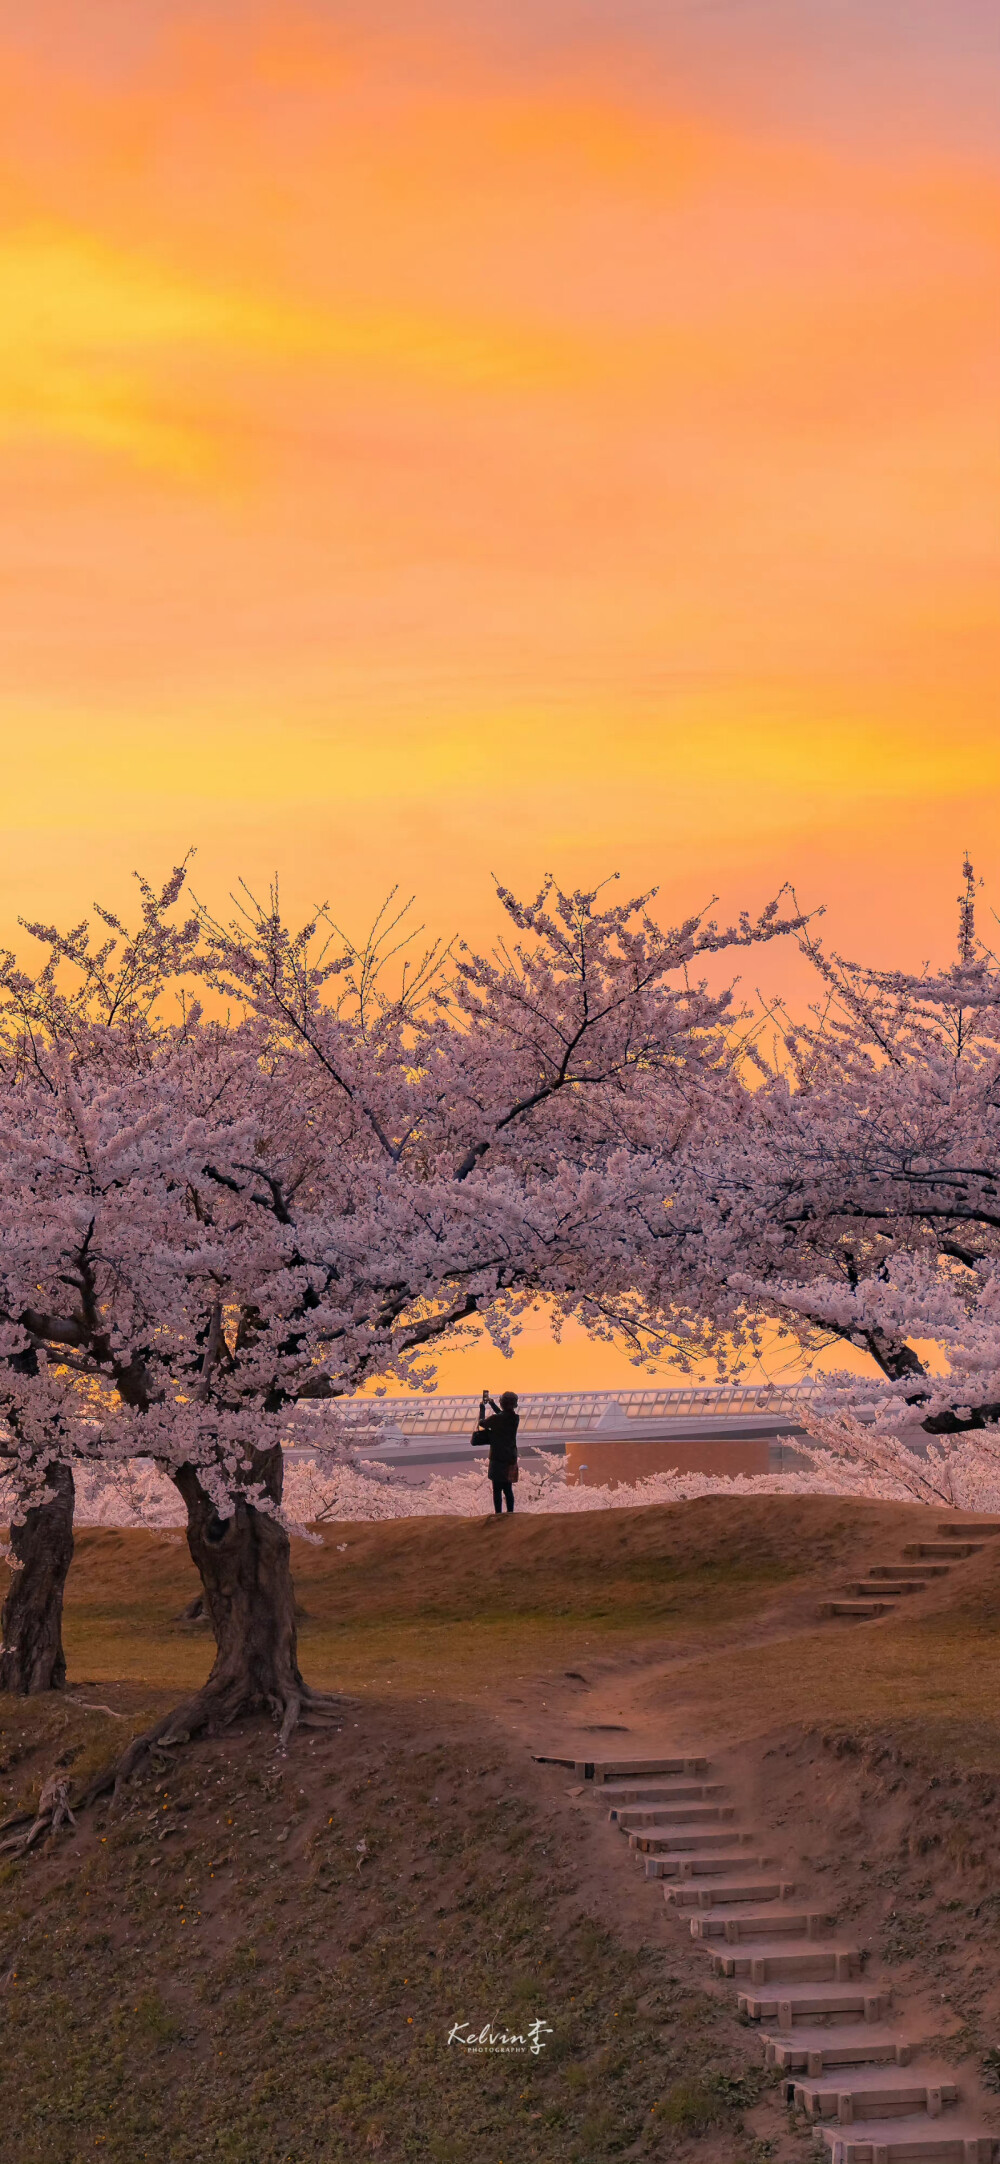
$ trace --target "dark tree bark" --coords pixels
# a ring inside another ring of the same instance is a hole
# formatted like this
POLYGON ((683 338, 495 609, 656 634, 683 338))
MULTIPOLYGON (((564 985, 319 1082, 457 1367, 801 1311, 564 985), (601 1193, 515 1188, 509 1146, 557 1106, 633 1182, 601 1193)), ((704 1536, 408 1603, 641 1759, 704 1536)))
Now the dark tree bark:
MULTIPOLYGON (((216 1639, 216 1659, 205 1686, 131 1743, 115 1765, 104 1770, 77 1801, 82 1806, 126 1780, 155 1746, 183 1743, 199 1732, 218 1733, 239 1717, 265 1713, 279 1730, 278 1745, 283 1748, 296 1725, 321 1726, 341 1718, 349 1699, 313 1690, 302 1678, 297 1657, 296 1612, 288 1535, 275 1518, 239 1499, 232 1518, 220 1519, 193 1466, 186 1465, 170 1473, 187 1509, 189 1550, 202 1581, 204 1607, 216 1639)), ((255 1455, 250 1475, 278 1505, 284 1480, 281 1446, 255 1455)))
POLYGON ((11 1547, 17 1564, 2 1612, 3 1649, 0 1655, 0 1690, 30 1696, 64 1686, 67 1667, 61 1637, 64 1588, 73 1553, 74 1480, 69 1466, 50 1465, 45 1478, 50 1500, 29 1509, 23 1522, 11 1527, 11 1547))
MULTIPOLYGON (((292 1727, 309 1695, 298 1666, 295 1609, 288 1534, 275 1518, 239 1499, 232 1517, 220 1519, 193 1466, 184 1466, 173 1477, 187 1509, 187 1545, 202 1581, 204 1608, 216 1638, 217 1656, 203 1694, 206 1719, 198 1724, 221 1728, 242 1713, 265 1711, 284 1728, 290 1714, 292 1727)), ((253 1471, 276 1504, 280 1502, 283 1468, 280 1448, 259 1454, 253 1471)))

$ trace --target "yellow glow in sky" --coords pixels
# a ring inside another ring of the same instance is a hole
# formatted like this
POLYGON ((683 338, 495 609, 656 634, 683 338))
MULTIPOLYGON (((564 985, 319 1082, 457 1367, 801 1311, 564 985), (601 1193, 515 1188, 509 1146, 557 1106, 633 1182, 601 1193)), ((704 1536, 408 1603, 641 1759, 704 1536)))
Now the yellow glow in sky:
MULTIPOLYGON (((659 883, 668 915, 709 899, 756 907, 786 878, 828 911, 836 943, 889 963, 941 951, 964 847, 996 884, 1000 770, 998 717, 1000 65, 984 0, 891 12, 860 4, 652 10, 635 0, 502 11, 490 0, 435 0, 425 9, 231 0, 95 0, 82 19, 66 0, 41 0, 0 24, 0 323, 2 938, 15 939, 17 915, 78 918, 96 892, 122 903, 133 865, 155 876, 195 843, 198 888, 217 904, 240 874, 261 888, 277 869, 291 909, 331 895, 341 920, 362 925, 394 882, 415 890, 433 928, 484 936, 493 925, 489 873, 533 891, 545 869, 590 885, 618 868, 630 889, 659 883)), ((770 984, 789 966, 776 953, 760 963, 770 984)))

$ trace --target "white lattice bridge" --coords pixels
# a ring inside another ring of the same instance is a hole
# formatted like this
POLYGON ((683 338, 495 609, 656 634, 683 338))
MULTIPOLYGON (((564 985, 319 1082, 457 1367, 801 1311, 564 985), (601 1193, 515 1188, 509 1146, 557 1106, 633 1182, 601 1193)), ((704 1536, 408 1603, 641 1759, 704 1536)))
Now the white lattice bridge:
MULTIPOLYGON (((702 1385, 611 1391, 528 1393, 519 1394, 520 1443, 557 1451, 583 1436, 610 1441, 777 1435, 800 1432, 803 1412, 820 1385, 810 1380, 786 1384, 702 1385)), ((421 1445, 443 1458, 468 1445, 479 1411, 479 1396, 397 1396, 343 1398, 331 1407, 337 1428, 368 1455, 411 1457, 421 1445)))

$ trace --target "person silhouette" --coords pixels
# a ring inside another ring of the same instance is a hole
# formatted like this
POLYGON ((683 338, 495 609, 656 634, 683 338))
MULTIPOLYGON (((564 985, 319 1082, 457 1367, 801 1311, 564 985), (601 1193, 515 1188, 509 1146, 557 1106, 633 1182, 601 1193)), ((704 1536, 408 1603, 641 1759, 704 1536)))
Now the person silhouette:
POLYGON ((505 1503, 508 1514, 514 1511, 513 1483, 518 1479, 517 1437, 519 1422, 517 1394, 511 1391, 502 1392, 498 1403, 485 1390, 481 1399, 478 1424, 472 1438, 473 1446, 489 1445, 488 1476, 492 1485, 495 1515, 501 1515, 505 1503))

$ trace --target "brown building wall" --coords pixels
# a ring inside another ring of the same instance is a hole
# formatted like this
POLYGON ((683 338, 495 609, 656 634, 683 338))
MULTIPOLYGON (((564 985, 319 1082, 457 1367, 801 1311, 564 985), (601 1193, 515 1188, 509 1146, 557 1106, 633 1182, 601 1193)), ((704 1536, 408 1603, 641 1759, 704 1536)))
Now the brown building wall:
POLYGON ((674 1441, 620 1441, 585 1438, 566 1444, 567 1478, 588 1485, 631 1485, 660 1471, 696 1472, 715 1475, 760 1474, 769 1470, 771 1440, 766 1436, 747 1439, 702 1439, 674 1441))

